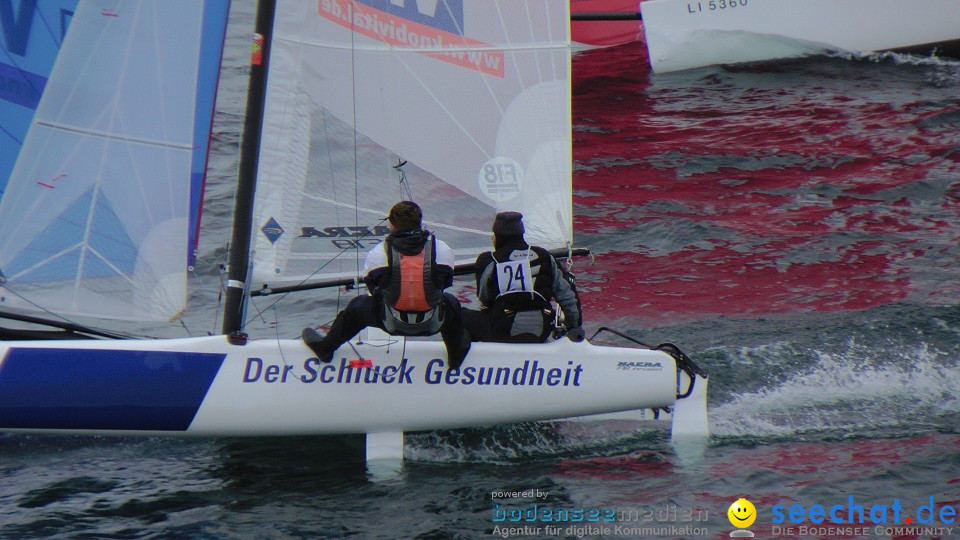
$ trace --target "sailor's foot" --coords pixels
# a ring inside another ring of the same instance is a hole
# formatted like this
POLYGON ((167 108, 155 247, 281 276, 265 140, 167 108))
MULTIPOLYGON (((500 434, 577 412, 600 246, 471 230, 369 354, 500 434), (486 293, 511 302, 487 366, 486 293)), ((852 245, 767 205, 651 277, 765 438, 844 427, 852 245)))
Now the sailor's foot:
POLYGON ((448 370, 452 370, 459 369, 470 350, 471 344, 469 340, 467 340, 464 346, 462 346, 452 353, 448 351, 448 370))
POLYGON ((317 356, 322 363, 329 363, 332 361, 334 351, 325 351, 320 347, 320 343, 324 338, 323 334, 312 328, 305 328, 302 332, 301 337, 304 342, 317 356))

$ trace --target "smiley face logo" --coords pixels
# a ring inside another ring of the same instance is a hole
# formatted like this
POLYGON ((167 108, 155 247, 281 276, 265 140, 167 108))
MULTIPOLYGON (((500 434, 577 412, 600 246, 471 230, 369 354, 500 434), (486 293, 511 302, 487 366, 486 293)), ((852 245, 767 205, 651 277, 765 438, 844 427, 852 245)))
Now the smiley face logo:
POLYGON ((729 508, 727 512, 730 523, 737 528, 746 528, 753 524, 756 519, 756 510, 753 504, 749 501, 743 498, 738 498, 729 508))

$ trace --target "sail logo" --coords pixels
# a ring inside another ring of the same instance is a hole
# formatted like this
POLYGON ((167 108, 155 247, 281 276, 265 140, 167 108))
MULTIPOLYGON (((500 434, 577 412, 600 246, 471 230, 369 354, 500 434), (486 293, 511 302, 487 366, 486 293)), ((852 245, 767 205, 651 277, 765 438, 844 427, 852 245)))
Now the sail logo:
POLYGON ((445 0, 438 8, 436 0, 356 0, 349 2, 345 0, 319 0, 319 15, 354 32, 397 47, 411 49, 442 61, 498 77, 504 77, 504 51, 492 50, 492 45, 463 36, 463 0, 445 0))
POLYGON ((273 244, 282 236, 285 231, 275 219, 272 216, 264 225, 261 229, 261 231, 268 240, 273 244))
MULTIPOLYGON (((0 0, 0 26, 2 30, 3 44, 6 51, 12 54, 23 57, 27 56, 27 51, 35 14, 39 11, 37 5, 37 0, 20 0, 18 9, 14 9, 15 2, 11 0, 0 0)), ((76 0, 67 0, 59 10, 60 19, 59 38, 61 43, 66 33, 66 30, 74 13, 73 8, 76 4, 76 0)), ((52 32, 47 21, 41 13, 41 19, 47 30, 52 32)), ((50 9, 51 5, 45 5, 41 8, 50 9)))
POLYGON ((25 56, 30 31, 36 6, 36 0, 21 0, 18 12, 14 15, 12 0, 0 0, 0 22, 2 26, 6 50, 13 54, 20 56, 25 56))
POLYGON ((522 192, 523 178, 523 171, 519 163, 508 157, 494 157, 486 162, 481 168, 478 174, 478 182, 482 192, 489 198, 495 201, 508 201, 518 196, 522 192))
POLYGON ((639 371, 658 371, 662 369, 662 364, 659 362, 637 361, 623 361, 618 363, 617 368, 618 370, 639 371))
POLYGON ((463 0, 356 0, 357 3, 364 4, 379 11, 400 17, 404 19, 457 35, 463 35, 464 21, 464 11, 463 0))
POLYGON ((297 238, 304 239, 325 239, 336 248, 341 250, 358 249, 369 249, 380 243, 383 237, 390 233, 389 227, 381 225, 376 226, 326 227, 320 229, 310 226, 301 227, 301 233, 297 238))
POLYGON ((315 237, 320 238, 349 238, 382 237, 390 234, 389 226, 381 225, 375 226, 337 226, 325 227, 321 229, 311 226, 307 226, 301 227, 301 238, 315 237))
POLYGON ((26 108, 35 110, 38 106, 41 94, 47 82, 46 78, 0 63, 0 99, 26 108))
MULTIPOLYGON (((49 16, 53 13, 43 13, 39 8, 48 9, 48 5, 38 7, 36 0, 21 0, 17 9, 13 0, 0 0, 0 49, 8 54, 0 56, 11 63, 0 62, 0 100, 24 107, 35 111, 47 80, 46 74, 53 63, 73 14, 71 9, 59 8, 60 20, 60 32, 58 37, 53 31, 45 35, 60 41, 52 44, 42 39, 35 40, 31 46, 31 29, 35 20, 35 13, 40 12, 38 20, 47 22, 43 15, 49 16), (11 55, 27 58, 27 62, 13 61, 11 55), (31 72, 28 68, 43 74, 31 72)), ((75 2, 66 2, 66 6, 75 5, 75 2)))

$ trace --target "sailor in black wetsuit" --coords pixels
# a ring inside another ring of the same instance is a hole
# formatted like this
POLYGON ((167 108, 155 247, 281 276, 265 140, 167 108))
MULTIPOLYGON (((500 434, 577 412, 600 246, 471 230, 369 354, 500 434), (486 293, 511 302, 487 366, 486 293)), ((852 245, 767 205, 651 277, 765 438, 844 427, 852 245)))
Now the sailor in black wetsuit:
POLYGON ((464 323, 473 341, 489 341, 519 343, 534 343, 546 341, 554 327, 555 312, 550 299, 555 299, 563 312, 563 324, 571 341, 582 341, 584 337, 580 304, 573 277, 563 269, 549 252, 539 246, 530 246, 524 239, 525 230, 520 212, 501 212, 496 215, 492 229, 494 236, 494 251, 481 253, 475 262, 477 294, 483 307, 480 311, 463 309, 464 323))

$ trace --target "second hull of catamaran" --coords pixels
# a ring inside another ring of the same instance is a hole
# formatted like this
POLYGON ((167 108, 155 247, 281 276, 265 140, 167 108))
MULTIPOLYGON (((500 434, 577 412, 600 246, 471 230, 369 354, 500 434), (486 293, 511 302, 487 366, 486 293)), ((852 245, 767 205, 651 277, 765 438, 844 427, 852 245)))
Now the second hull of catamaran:
POLYGON ((640 3, 650 62, 654 71, 663 72, 682 70, 715 64, 747 62, 786 58, 826 52, 857 53, 896 50, 936 52, 945 48, 956 50, 960 40, 960 10, 955 0, 914 0, 907 5, 898 0, 648 0, 640 3))
POLYGON ((460 370, 447 370, 442 342, 395 339, 350 344, 341 348, 332 363, 322 364, 300 340, 252 340, 244 344, 230 344, 224 335, 190 339, 35 342, 0 342, 0 430, 17 432, 234 436, 376 433, 453 428, 570 417, 628 410, 675 408, 673 434, 706 436, 706 381, 685 357, 678 359, 663 351, 601 346, 560 340, 542 345, 475 344, 460 370))

